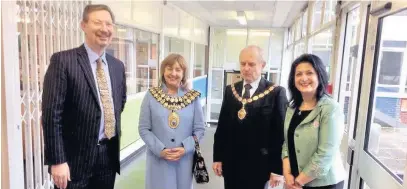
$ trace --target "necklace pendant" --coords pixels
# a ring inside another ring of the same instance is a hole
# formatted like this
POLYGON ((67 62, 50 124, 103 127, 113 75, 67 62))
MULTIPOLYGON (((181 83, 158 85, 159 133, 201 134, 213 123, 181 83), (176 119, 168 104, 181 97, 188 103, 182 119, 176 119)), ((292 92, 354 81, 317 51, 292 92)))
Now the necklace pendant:
POLYGON ((244 108, 244 104, 242 107, 238 112, 238 118, 241 120, 243 120, 246 116, 247 113, 245 109, 244 108))
POLYGON ((179 122, 180 122, 179 116, 176 112, 172 111, 169 116, 168 119, 168 123, 170 128, 174 129, 178 127, 179 126, 179 122))

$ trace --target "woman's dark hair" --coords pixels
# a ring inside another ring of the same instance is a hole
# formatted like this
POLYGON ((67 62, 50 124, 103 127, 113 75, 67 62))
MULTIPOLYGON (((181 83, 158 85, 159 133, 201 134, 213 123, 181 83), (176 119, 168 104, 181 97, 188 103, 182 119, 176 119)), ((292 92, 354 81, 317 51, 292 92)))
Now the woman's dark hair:
POLYGON ((327 94, 326 89, 326 88, 328 84, 328 75, 325 69, 327 68, 325 66, 321 59, 317 56, 312 54, 303 54, 295 60, 292 64, 289 76, 288 85, 289 90, 292 96, 290 100, 290 106, 293 108, 297 108, 302 104, 303 100, 301 92, 296 88, 295 83, 295 77, 296 67, 301 63, 310 63, 316 72, 318 79, 319 84, 317 88, 316 95, 317 101, 319 101, 321 97, 327 94))

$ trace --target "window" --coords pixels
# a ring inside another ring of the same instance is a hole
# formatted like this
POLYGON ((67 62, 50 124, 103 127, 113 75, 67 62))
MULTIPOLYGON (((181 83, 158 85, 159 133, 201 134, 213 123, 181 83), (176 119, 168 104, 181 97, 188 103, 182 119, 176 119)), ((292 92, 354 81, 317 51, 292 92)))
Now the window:
POLYGON ((337 2, 336 0, 329 0, 325 1, 324 18, 323 22, 324 24, 329 22, 335 19, 336 6, 337 2))
MULTIPOLYGON (((125 65, 125 71, 127 80, 131 80, 135 79, 135 74, 134 70, 136 69, 136 65, 134 59, 134 42, 133 29, 131 28, 126 27, 122 26, 117 26, 115 29, 115 35, 112 40, 111 45, 106 49, 106 53, 107 53, 117 58, 122 61, 125 65)), ((128 93, 129 94, 133 94, 137 92, 131 88, 127 91, 128 93)), ((131 85, 130 83, 127 84, 131 85)))
POLYGON ((399 85, 400 83, 400 79, 401 69, 403 61, 403 54, 402 52, 382 51, 381 59, 380 64, 379 81, 378 79, 379 84, 394 85, 399 85))
MULTIPOLYGON (((263 49, 263 57, 266 62, 268 61, 269 55, 268 48, 269 50, 270 34, 270 30, 250 30, 249 32, 248 45, 256 45, 263 49)), ((239 52, 240 54, 240 51, 239 52)))
POLYGON ((351 88, 352 81, 353 83, 354 81, 357 86, 360 79, 358 75, 355 70, 358 65, 358 55, 357 57, 358 45, 357 34, 356 32, 359 25, 360 16, 360 8, 358 7, 347 13, 346 18, 346 23, 344 45, 344 52, 342 62, 342 69, 340 85, 339 102, 343 105, 345 117, 345 132, 352 132, 354 129, 354 124, 350 124, 350 119, 355 118, 355 113, 353 105, 355 101, 354 96, 352 96, 354 90, 358 91, 358 88, 351 88))
POLYGON ((200 44, 195 44, 195 59, 194 70, 193 77, 197 77, 200 76, 205 75, 205 47, 207 46, 200 44))
POLYGON ((405 56, 406 48, 398 48, 404 45, 403 41, 407 41, 406 33, 407 27, 403 27, 400 23, 407 23, 407 10, 406 10, 384 17, 379 20, 380 25, 378 33, 377 40, 382 40, 375 55, 375 59, 374 66, 377 67, 376 72, 376 84, 372 96, 374 104, 371 110, 372 116, 371 122, 368 126, 369 138, 369 142, 365 146, 365 150, 369 152, 371 156, 374 156, 387 170, 393 174, 395 179, 401 183, 403 179, 404 170, 406 165, 406 157, 405 144, 403 140, 407 137, 407 127, 406 100, 402 93, 405 89, 404 82, 406 79, 406 68, 407 60, 405 56))
POLYGON ((289 45, 293 43, 294 39, 294 27, 296 25, 291 26, 293 27, 290 27, 288 31, 289 31, 288 43, 289 45))
POLYGON ((226 32, 226 55, 227 53, 226 59, 227 63, 238 63, 239 61, 239 56, 240 52, 246 45, 247 35, 247 31, 244 29, 228 29, 226 32))
POLYGON ((326 66, 326 69, 329 75, 331 60, 331 54, 333 45, 332 41, 332 37, 334 29, 328 29, 317 34, 310 39, 311 45, 312 43, 311 52, 314 54, 321 58, 321 59, 326 66))
POLYGON ((165 39, 165 46, 164 50, 165 54, 165 57, 172 53, 176 53, 182 55, 188 64, 189 67, 190 63, 190 59, 191 43, 188 41, 176 38, 166 36, 165 39))
POLYGON ((280 79, 282 63, 283 57, 282 59, 283 52, 284 34, 284 30, 274 29, 271 33, 271 40, 270 49, 271 47, 270 54, 270 62, 268 65, 270 66, 268 79, 274 83, 279 84, 280 84, 280 79))
POLYGON ((158 57, 159 45, 159 36, 156 34, 152 34, 151 42, 150 46, 149 59, 150 75, 150 79, 149 86, 152 87, 158 86, 159 80, 159 61, 158 57))
POLYGON ((301 42, 300 42, 295 45, 294 58, 295 59, 299 57, 300 56, 305 53, 305 45, 303 41, 301 42))
POLYGON ((271 69, 275 69, 279 70, 281 67, 282 62, 282 58, 284 38, 284 30, 280 30, 276 29, 271 32, 271 40, 270 45, 271 51, 270 58, 271 62, 269 64, 271 69))
POLYGON ((307 8, 304 13, 302 17, 302 25, 301 23, 302 27, 302 35, 300 36, 305 37, 307 35, 307 31, 308 15, 308 8, 307 8))
POLYGON ((314 31, 318 29, 319 27, 320 29, 321 23, 322 11, 323 5, 323 1, 318 1, 316 2, 315 3, 313 8, 312 25, 312 31, 314 31))
POLYGON ((158 60, 159 38, 158 34, 148 32, 125 26, 118 25, 115 30, 111 45, 106 49, 106 53, 110 54, 122 61, 125 66, 127 90, 128 96, 132 96, 126 101, 126 106, 122 114, 122 131, 127 131, 122 133, 120 145, 120 149, 122 150, 140 138, 136 128, 138 123, 141 102, 143 97, 140 92, 144 92, 150 87, 157 86, 158 82, 157 78, 158 76, 158 60))
MULTIPOLYGON (((136 74, 137 78, 136 91, 139 92, 145 91, 151 86, 152 86, 150 83, 153 78, 156 72, 150 69, 149 60, 149 46, 151 43, 151 33, 139 30, 135 30, 135 35, 137 36, 136 45, 136 56, 137 72, 136 74)), ((154 67, 156 68, 156 64, 154 67)))
POLYGON ((295 41, 299 40, 300 38, 301 40, 302 32, 302 17, 300 17, 295 23, 295 30, 296 28, 295 35, 295 41))
POLYGON ((226 30, 224 29, 214 29, 214 31, 212 31, 213 40, 211 40, 212 46, 213 47, 212 52, 212 56, 210 57, 212 60, 212 68, 223 68, 225 56, 226 56, 225 48, 226 48, 225 44, 226 34, 226 30))

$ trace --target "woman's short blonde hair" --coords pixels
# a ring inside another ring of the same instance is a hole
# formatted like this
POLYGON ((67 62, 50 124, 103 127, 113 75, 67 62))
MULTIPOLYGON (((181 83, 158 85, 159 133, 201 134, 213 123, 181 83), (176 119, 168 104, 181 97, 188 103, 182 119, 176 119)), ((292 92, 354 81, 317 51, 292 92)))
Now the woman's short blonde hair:
POLYGON ((186 85, 187 75, 187 63, 185 59, 182 55, 174 53, 169 55, 162 61, 160 68, 160 77, 161 83, 163 83, 165 84, 164 72, 166 67, 170 67, 177 63, 179 64, 183 72, 183 76, 181 80, 181 86, 182 86, 186 85))

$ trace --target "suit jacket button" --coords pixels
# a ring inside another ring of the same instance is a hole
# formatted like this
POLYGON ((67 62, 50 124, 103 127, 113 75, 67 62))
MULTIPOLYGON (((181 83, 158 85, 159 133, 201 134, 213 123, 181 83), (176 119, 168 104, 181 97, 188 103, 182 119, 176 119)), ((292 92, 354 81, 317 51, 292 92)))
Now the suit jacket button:
POLYGON ((172 142, 175 142, 175 139, 171 139, 172 142))

